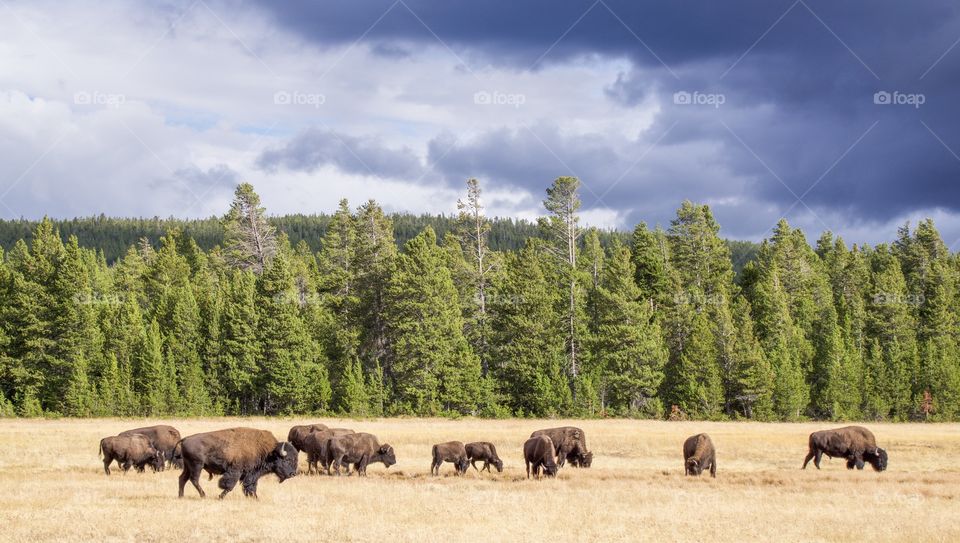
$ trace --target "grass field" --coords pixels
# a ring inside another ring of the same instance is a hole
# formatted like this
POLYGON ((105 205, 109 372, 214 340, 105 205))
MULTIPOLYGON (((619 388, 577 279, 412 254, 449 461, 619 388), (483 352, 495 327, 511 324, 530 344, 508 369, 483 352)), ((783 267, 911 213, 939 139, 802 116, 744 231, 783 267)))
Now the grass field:
POLYGON ((960 425, 868 425, 890 454, 889 469, 883 473, 846 470, 842 459, 824 460, 822 471, 799 469, 806 452, 807 434, 831 424, 685 423, 644 421, 426 420, 410 419, 358 420, 310 419, 373 433, 394 446, 399 462, 389 469, 371 465, 368 478, 300 475, 280 485, 272 475, 261 480, 258 501, 244 498, 239 487, 223 501, 216 500, 216 480, 200 482, 209 495, 203 501, 188 483, 184 500, 176 498, 178 470, 105 476, 97 452, 99 438, 136 426, 164 422, 175 425, 183 435, 240 425, 268 429, 282 440, 290 426, 307 420, 231 419, 155 421, 111 420, 0 420, 0 541, 244 541, 248 540, 413 541, 680 541, 696 539, 714 541, 960 541, 960 425), (532 430, 569 423, 583 428, 595 456, 592 469, 563 468, 555 480, 527 481, 520 446, 532 430), (452 476, 453 466, 444 463, 440 477, 429 476, 431 444, 452 440, 494 442, 506 465, 503 474, 452 476), (718 478, 683 476, 681 447, 685 436, 708 431, 717 447, 718 478))

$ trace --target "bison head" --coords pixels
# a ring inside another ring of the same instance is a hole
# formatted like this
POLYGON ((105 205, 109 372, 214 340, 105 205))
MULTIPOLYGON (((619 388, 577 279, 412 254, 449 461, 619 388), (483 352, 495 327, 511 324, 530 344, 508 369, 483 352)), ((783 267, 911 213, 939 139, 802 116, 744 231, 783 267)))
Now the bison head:
POLYGON ((503 463, 501 459, 497 458, 496 458, 491 461, 491 462, 496 468, 498 472, 498 473, 502 473, 503 469, 503 463))
POLYGON ((294 446, 289 442, 281 442, 275 448, 267 457, 266 464, 267 469, 277 475, 281 483, 287 479, 293 477, 297 474, 298 462, 298 452, 294 446))
POLYGON ((581 455, 578 460, 579 466, 583 468, 587 468, 591 467, 593 456, 593 452, 588 452, 581 455))
POLYGON ((456 469, 458 473, 462 474, 466 473, 469 466, 469 461, 467 457, 463 457, 456 462, 456 469))
POLYGON ((555 477, 557 474, 558 468, 557 464, 553 463, 546 464, 546 462, 543 466, 544 475, 550 477, 555 477))
POLYGON ((887 469, 888 456, 886 451, 881 448, 877 448, 874 454, 868 452, 864 454, 864 458, 876 471, 881 472, 887 469))
POLYGON ((395 455, 394 450, 389 444, 384 444, 379 448, 377 453, 384 465, 388 468, 396 463, 396 459, 395 455))
POLYGON ((151 466, 154 472, 164 471, 166 460, 163 452, 157 450, 151 449, 152 455, 149 461, 149 465, 151 466))
POLYGON ((699 476, 702 472, 703 468, 697 460, 693 458, 691 458, 686 461, 686 473, 689 475, 695 475, 699 476))

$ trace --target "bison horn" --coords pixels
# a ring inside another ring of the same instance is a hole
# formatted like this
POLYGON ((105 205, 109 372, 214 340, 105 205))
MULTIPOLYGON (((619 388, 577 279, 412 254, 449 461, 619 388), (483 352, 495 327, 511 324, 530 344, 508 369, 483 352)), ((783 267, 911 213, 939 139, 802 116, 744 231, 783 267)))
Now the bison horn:
POLYGON ((285 443, 283 444, 281 444, 280 451, 280 455, 281 457, 285 457, 287 456, 287 452, 285 447, 285 443))

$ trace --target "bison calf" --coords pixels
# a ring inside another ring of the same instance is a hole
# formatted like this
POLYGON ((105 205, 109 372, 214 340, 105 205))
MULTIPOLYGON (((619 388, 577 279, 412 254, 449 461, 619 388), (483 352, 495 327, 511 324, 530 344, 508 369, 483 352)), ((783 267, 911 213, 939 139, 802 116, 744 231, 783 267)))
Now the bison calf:
POLYGON ((530 437, 544 435, 550 438, 555 449, 555 453, 559 467, 563 467, 566 461, 570 459, 572 466, 589 468, 592 463, 593 454, 587 450, 585 433, 580 428, 568 426, 540 430, 533 432, 530 437))
POLYGON ((355 433, 353 430, 341 428, 334 428, 314 432, 307 435, 302 444, 301 451, 307 453, 308 459, 308 469, 307 473, 320 472, 318 465, 322 466, 324 472, 329 473, 329 465, 327 462, 327 447, 330 439, 334 437, 355 433))
POLYGON ((540 479, 540 469, 543 468, 544 474, 549 477, 555 477, 558 467, 554 459, 555 449, 551 438, 545 435, 538 435, 527 440, 524 444, 523 448, 527 474, 527 478, 530 478, 532 467, 532 472, 535 478, 540 479))
POLYGON ((110 465, 115 459, 125 473, 132 465, 139 472, 143 472, 146 465, 150 465, 154 471, 162 471, 165 463, 163 452, 152 447, 148 438, 139 434, 132 435, 107 437, 101 440, 99 446, 99 455, 103 456, 105 474, 111 475, 110 465))
POLYGON ((685 472, 688 475, 699 476, 704 469, 709 469, 712 478, 716 478, 716 456, 715 449, 709 436, 704 433, 689 437, 685 442, 683 448, 685 472))
POLYGON ((139 434, 146 437, 154 448, 163 452, 165 459, 169 462, 172 467, 182 468, 182 463, 178 455, 175 455, 175 448, 177 444, 181 439, 181 435, 177 429, 171 426, 165 425, 154 426, 138 428, 121 432, 118 436, 125 436, 139 434))
POLYGON ((848 469, 863 469, 865 462, 870 463, 876 471, 884 471, 887 466, 888 455, 884 449, 877 447, 874 435, 868 430, 860 426, 850 426, 837 429, 814 432, 810 434, 808 442, 808 453, 801 468, 804 469, 812 458, 816 467, 820 470, 820 460, 825 453, 828 457, 841 457, 847 460, 846 465, 848 469))
POLYGON ((387 444, 380 444, 374 435, 367 433, 354 433, 331 438, 327 445, 327 462, 340 476, 340 466, 353 464, 359 476, 365 476, 367 466, 372 463, 381 462, 388 468, 397 462, 393 448, 387 444))
POLYGON ((483 461, 483 467, 477 471, 489 470, 489 465, 494 465, 499 472, 503 472, 503 462, 498 456, 494 444, 487 442, 474 442, 466 445, 465 448, 470 464, 477 470, 476 461, 483 461))
POLYGON ((450 462, 454 464, 456 474, 461 475, 465 473, 468 466, 467 452, 463 443, 458 441, 453 441, 449 442, 436 444, 432 447, 432 453, 431 474, 435 475, 439 475, 439 468, 443 462, 450 462))

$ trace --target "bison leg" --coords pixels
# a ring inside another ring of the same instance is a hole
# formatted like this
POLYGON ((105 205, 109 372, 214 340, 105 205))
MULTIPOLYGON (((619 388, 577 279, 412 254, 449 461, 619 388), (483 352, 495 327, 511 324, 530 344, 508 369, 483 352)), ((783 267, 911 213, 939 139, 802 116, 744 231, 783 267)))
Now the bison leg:
POLYGON ((816 450, 815 453, 814 464, 819 471, 820 468, 820 464, 823 452, 820 450, 816 450))
POLYGON ((476 459, 471 459, 470 463, 475 470, 477 471, 481 471, 476 468, 476 459))
POLYGON ((712 478, 716 478, 716 471, 717 467, 715 459, 711 461, 710 473, 712 478))
POLYGON ((528 480, 530 477, 530 462, 526 460, 525 459, 526 469, 526 473, 528 480))
POLYGON ((802 469, 806 469, 807 466, 810 460, 814 458, 815 454, 814 450, 810 450, 806 456, 803 463, 802 469))
POLYGON ((185 485, 188 479, 200 494, 201 498, 205 498, 205 493, 199 484, 199 479, 203 470, 202 466, 185 463, 184 468, 179 478, 179 497, 183 498, 185 485))
POLYGON ((113 461, 113 458, 111 456, 107 455, 108 456, 105 456, 103 461, 104 463, 104 471, 106 475, 110 475, 111 473, 110 469, 110 465, 113 461))
POLYGON ((487 470, 485 471, 490 472, 490 465, 489 461, 486 460, 484 461, 483 470, 487 470))
POLYGON ((258 500, 257 489, 258 480, 260 475, 256 472, 252 472, 243 476, 243 492, 246 497, 252 497, 258 500))
POLYGON ((431 462, 431 467, 430 469, 431 475, 439 475, 439 467, 441 463, 439 462, 437 457, 434 457, 431 462))
POLYGON ((122 470, 125 475, 129 470, 132 465, 132 464, 129 460, 125 460, 122 465, 122 470))
POLYGON ((355 463, 354 467, 359 477, 360 476, 366 476, 366 469, 369 462, 369 457, 367 454, 363 454, 357 463, 355 463))
MULTIPOLYGON (((233 471, 228 471, 222 475, 218 482, 218 485, 222 490, 218 498, 222 499, 231 491, 235 488, 239 480, 241 474, 233 471)), ((246 487, 244 491, 246 495, 246 487)))

